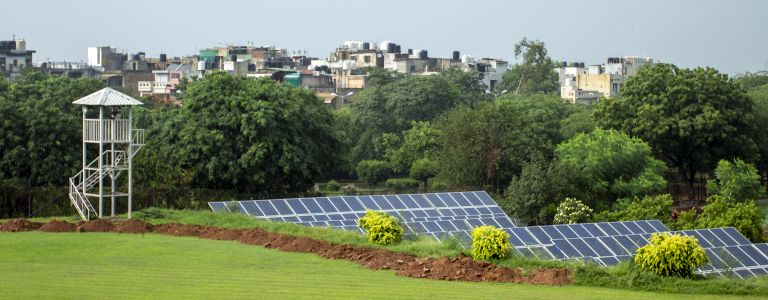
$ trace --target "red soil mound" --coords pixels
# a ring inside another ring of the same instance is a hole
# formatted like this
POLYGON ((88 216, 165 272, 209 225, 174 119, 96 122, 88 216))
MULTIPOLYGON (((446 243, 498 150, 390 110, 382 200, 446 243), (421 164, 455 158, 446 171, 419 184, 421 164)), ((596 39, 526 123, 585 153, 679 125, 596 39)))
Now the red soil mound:
POLYGON ((41 226, 37 231, 46 232, 56 232, 54 233, 63 232, 74 232, 77 230, 78 226, 75 224, 64 221, 51 220, 51 221, 41 226))
POLYGON ((86 232, 114 232, 116 227, 113 223, 107 221, 102 219, 95 219, 81 225, 80 227, 86 232))
MULTIPOLYGON (((177 223, 168 223, 155 226, 137 219, 133 219, 116 226, 104 220, 96 220, 86 223, 78 223, 83 230, 94 232, 151 233, 178 236, 195 236, 206 239, 237 241, 249 245, 258 245, 285 252, 312 253, 328 259, 343 259, 354 262, 370 269, 386 269, 397 270, 397 275, 419 278, 456 281, 521 282, 546 285, 568 285, 572 283, 569 279, 573 271, 566 269, 539 269, 531 270, 529 276, 522 276, 519 270, 514 270, 486 262, 473 260, 462 253, 458 258, 443 257, 436 259, 428 257, 420 258, 412 254, 398 253, 387 250, 349 245, 338 245, 315 239, 278 234, 257 228, 246 230, 226 229, 196 225, 185 225, 177 223)), ((48 232, 74 232, 79 226, 66 222, 53 220, 37 230, 48 232)), ((40 225, 22 220, 11 220, 2 225, 0 229, 5 231, 13 225, 19 228, 32 228, 40 225)))
POLYGON ((115 232, 122 233, 131 233, 135 234, 152 232, 153 226, 152 224, 136 219, 131 219, 121 224, 116 226, 115 232))
POLYGON ((20 219, 9 220, 2 224, 0 224, 0 231, 12 232, 21 231, 29 231, 36 230, 41 227, 44 223, 35 222, 31 222, 25 219, 18 218, 20 219))

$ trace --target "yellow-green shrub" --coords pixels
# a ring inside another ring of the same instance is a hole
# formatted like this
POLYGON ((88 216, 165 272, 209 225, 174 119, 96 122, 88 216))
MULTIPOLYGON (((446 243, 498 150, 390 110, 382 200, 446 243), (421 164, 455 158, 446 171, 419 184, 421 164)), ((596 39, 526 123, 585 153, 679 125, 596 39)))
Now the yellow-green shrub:
POLYGON ((706 264, 709 260, 705 253, 704 249, 698 244, 698 240, 692 236, 682 236, 678 234, 672 235, 667 232, 662 233, 654 233, 649 240, 650 244, 643 247, 637 250, 638 254, 635 258, 635 263, 643 269, 648 270, 660 275, 684 277, 692 277, 693 273, 693 268, 706 264))
POLYGON ((507 257, 510 246, 508 241, 509 235, 501 229, 497 229, 493 226, 483 226, 479 227, 475 227, 472 232, 473 243, 472 244, 473 248, 471 254, 476 259, 486 259, 494 257, 503 258, 507 257))
POLYGON ((402 236, 403 231, 402 227, 398 224, 398 220, 394 217, 385 212, 375 211, 368 209, 365 217, 359 219, 359 223, 358 227, 366 230, 370 242, 385 245, 400 240, 402 236))

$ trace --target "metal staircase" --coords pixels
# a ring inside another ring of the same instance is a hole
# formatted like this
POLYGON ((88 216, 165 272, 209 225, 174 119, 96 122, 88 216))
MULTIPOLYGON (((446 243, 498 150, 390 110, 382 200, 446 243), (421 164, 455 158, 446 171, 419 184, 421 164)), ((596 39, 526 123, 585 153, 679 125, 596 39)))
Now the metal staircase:
POLYGON ((115 180, 125 170, 130 170, 125 157, 128 149, 132 159, 144 145, 144 129, 133 129, 133 135, 130 143, 125 145, 123 150, 106 150, 97 158, 87 165, 84 169, 74 176, 69 179, 69 197, 73 205, 84 220, 89 221, 91 213, 98 214, 88 199, 87 194, 90 189, 99 184, 100 181, 108 175, 115 180), (104 163, 99 171, 98 164, 102 158, 104 163))

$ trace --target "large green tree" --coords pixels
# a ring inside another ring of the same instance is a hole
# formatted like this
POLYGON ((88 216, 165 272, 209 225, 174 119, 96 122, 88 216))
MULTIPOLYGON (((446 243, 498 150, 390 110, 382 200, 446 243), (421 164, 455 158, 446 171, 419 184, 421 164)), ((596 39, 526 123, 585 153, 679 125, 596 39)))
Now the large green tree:
POLYGON ((580 134, 567 142, 558 146, 556 151, 559 158, 570 167, 574 175, 573 180, 581 191, 586 204, 601 211, 608 209, 619 198, 641 197, 659 192, 666 187, 666 182, 662 176, 667 169, 663 162, 654 158, 650 147, 640 139, 630 137, 614 130, 596 130, 589 134, 580 134))
POLYGON ((195 184, 201 187, 250 189, 259 192, 293 192, 306 191, 314 178, 328 174, 337 168, 348 150, 342 136, 333 126, 333 114, 312 91, 279 83, 267 78, 249 78, 242 76, 232 76, 224 71, 204 75, 202 79, 190 82, 180 97, 184 105, 180 113, 173 116, 163 131, 170 140, 170 156, 173 162, 188 166, 193 172, 195 184))
POLYGON ((564 140, 560 132, 561 126, 561 120, 566 118, 572 111, 571 105, 560 100, 558 96, 554 95, 537 94, 529 95, 506 95, 499 97, 499 101, 506 101, 510 105, 514 106, 523 116, 526 120, 525 126, 521 128, 523 135, 519 140, 527 146, 519 149, 520 152, 518 156, 525 158, 538 155, 542 155, 545 159, 549 160, 553 157, 553 153, 556 146, 564 140))
POLYGON ((388 161, 390 165, 395 172, 407 172, 416 161, 421 159, 433 157, 440 147, 438 141, 439 131, 432 127, 429 122, 414 122, 411 129, 402 132, 402 136, 395 134, 384 134, 383 138, 386 149, 384 156, 388 161))
POLYGON ((515 44, 515 58, 522 59, 522 63, 516 63, 503 78, 501 83, 497 85, 496 90, 507 90, 513 94, 551 93, 559 90, 559 79, 557 74, 553 69, 555 65, 551 58, 547 55, 547 51, 544 43, 537 40, 529 40, 524 37, 519 43, 515 44))
POLYGON ((642 68, 638 74, 629 78, 622 92, 622 99, 604 99, 598 109, 593 113, 593 117, 599 127, 606 129, 612 128, 634 137, 638 137, 650 145, 655 156, 670 162, 680 172, 688 187, 688 199, 694 199, 694 183, 698 172, 713 170, 715 163, 721 159, 731 159, 737 157, 752 159, 757 150, 751 136, 753 101, 748 98, 743 88, 712 68, 681 69, 671 64, 657 64, 649 68, 642 68))
POLYGON ((504 193, 504 197, 499 200, 499 205, 508 215, 517 217, 522 223, 540 225, 546 224, 553 219, 557 205, 568 197, 573 197, 574 189, 571 179, 572 175, 567 167, 556 159, 550 162, 539 159, 524 163, 520 176, 515 175, 504 193))
POLYGON ((371 193, 373 193, 377 184, 386 181, 390 176, 392 171, 388 164, 384 161, 372 160, 362 160, 358 165, 356 170, 358 174, 360 180, 364 182, 369 184, 371 193))
MULTIPOLYGON (((766 193, 768 193, 768 186, 765 182, 765 178, 768 177, 768 83, 762 86, 750 89, 748 93, 749 97, 755 102, 754 111, 753 131, 752 138, 758 148, 757 157, 753 160, 760 176, 760 184, 766 186, 766 193)), ((768 75, 763 76, 768 77, 768 75)))

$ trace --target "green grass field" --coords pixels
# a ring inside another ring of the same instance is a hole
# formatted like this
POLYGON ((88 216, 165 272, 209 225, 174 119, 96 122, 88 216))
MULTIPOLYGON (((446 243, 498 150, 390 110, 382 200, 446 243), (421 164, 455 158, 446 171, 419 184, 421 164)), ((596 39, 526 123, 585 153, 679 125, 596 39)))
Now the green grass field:
MULTIPOLYGON (((464 283, 411 278, 396 276, 394 271, 383 270, 373 271, 348 261, 323 259, 313 254, 286 253, 233 242, 150 234, 140 235, 105 233, 47 233, 33 232, 11 233, 0 232, 0 299, 82 299, 86 298, 145 299, 235 299, 314 298, 451 299, 504 298, 548 299, 664 299, 682 296, 677 295, 575 286, 552 287, 521 284, 464 283)), ((726 299, 721 295, 696 295, 696 299, 726 299)))

